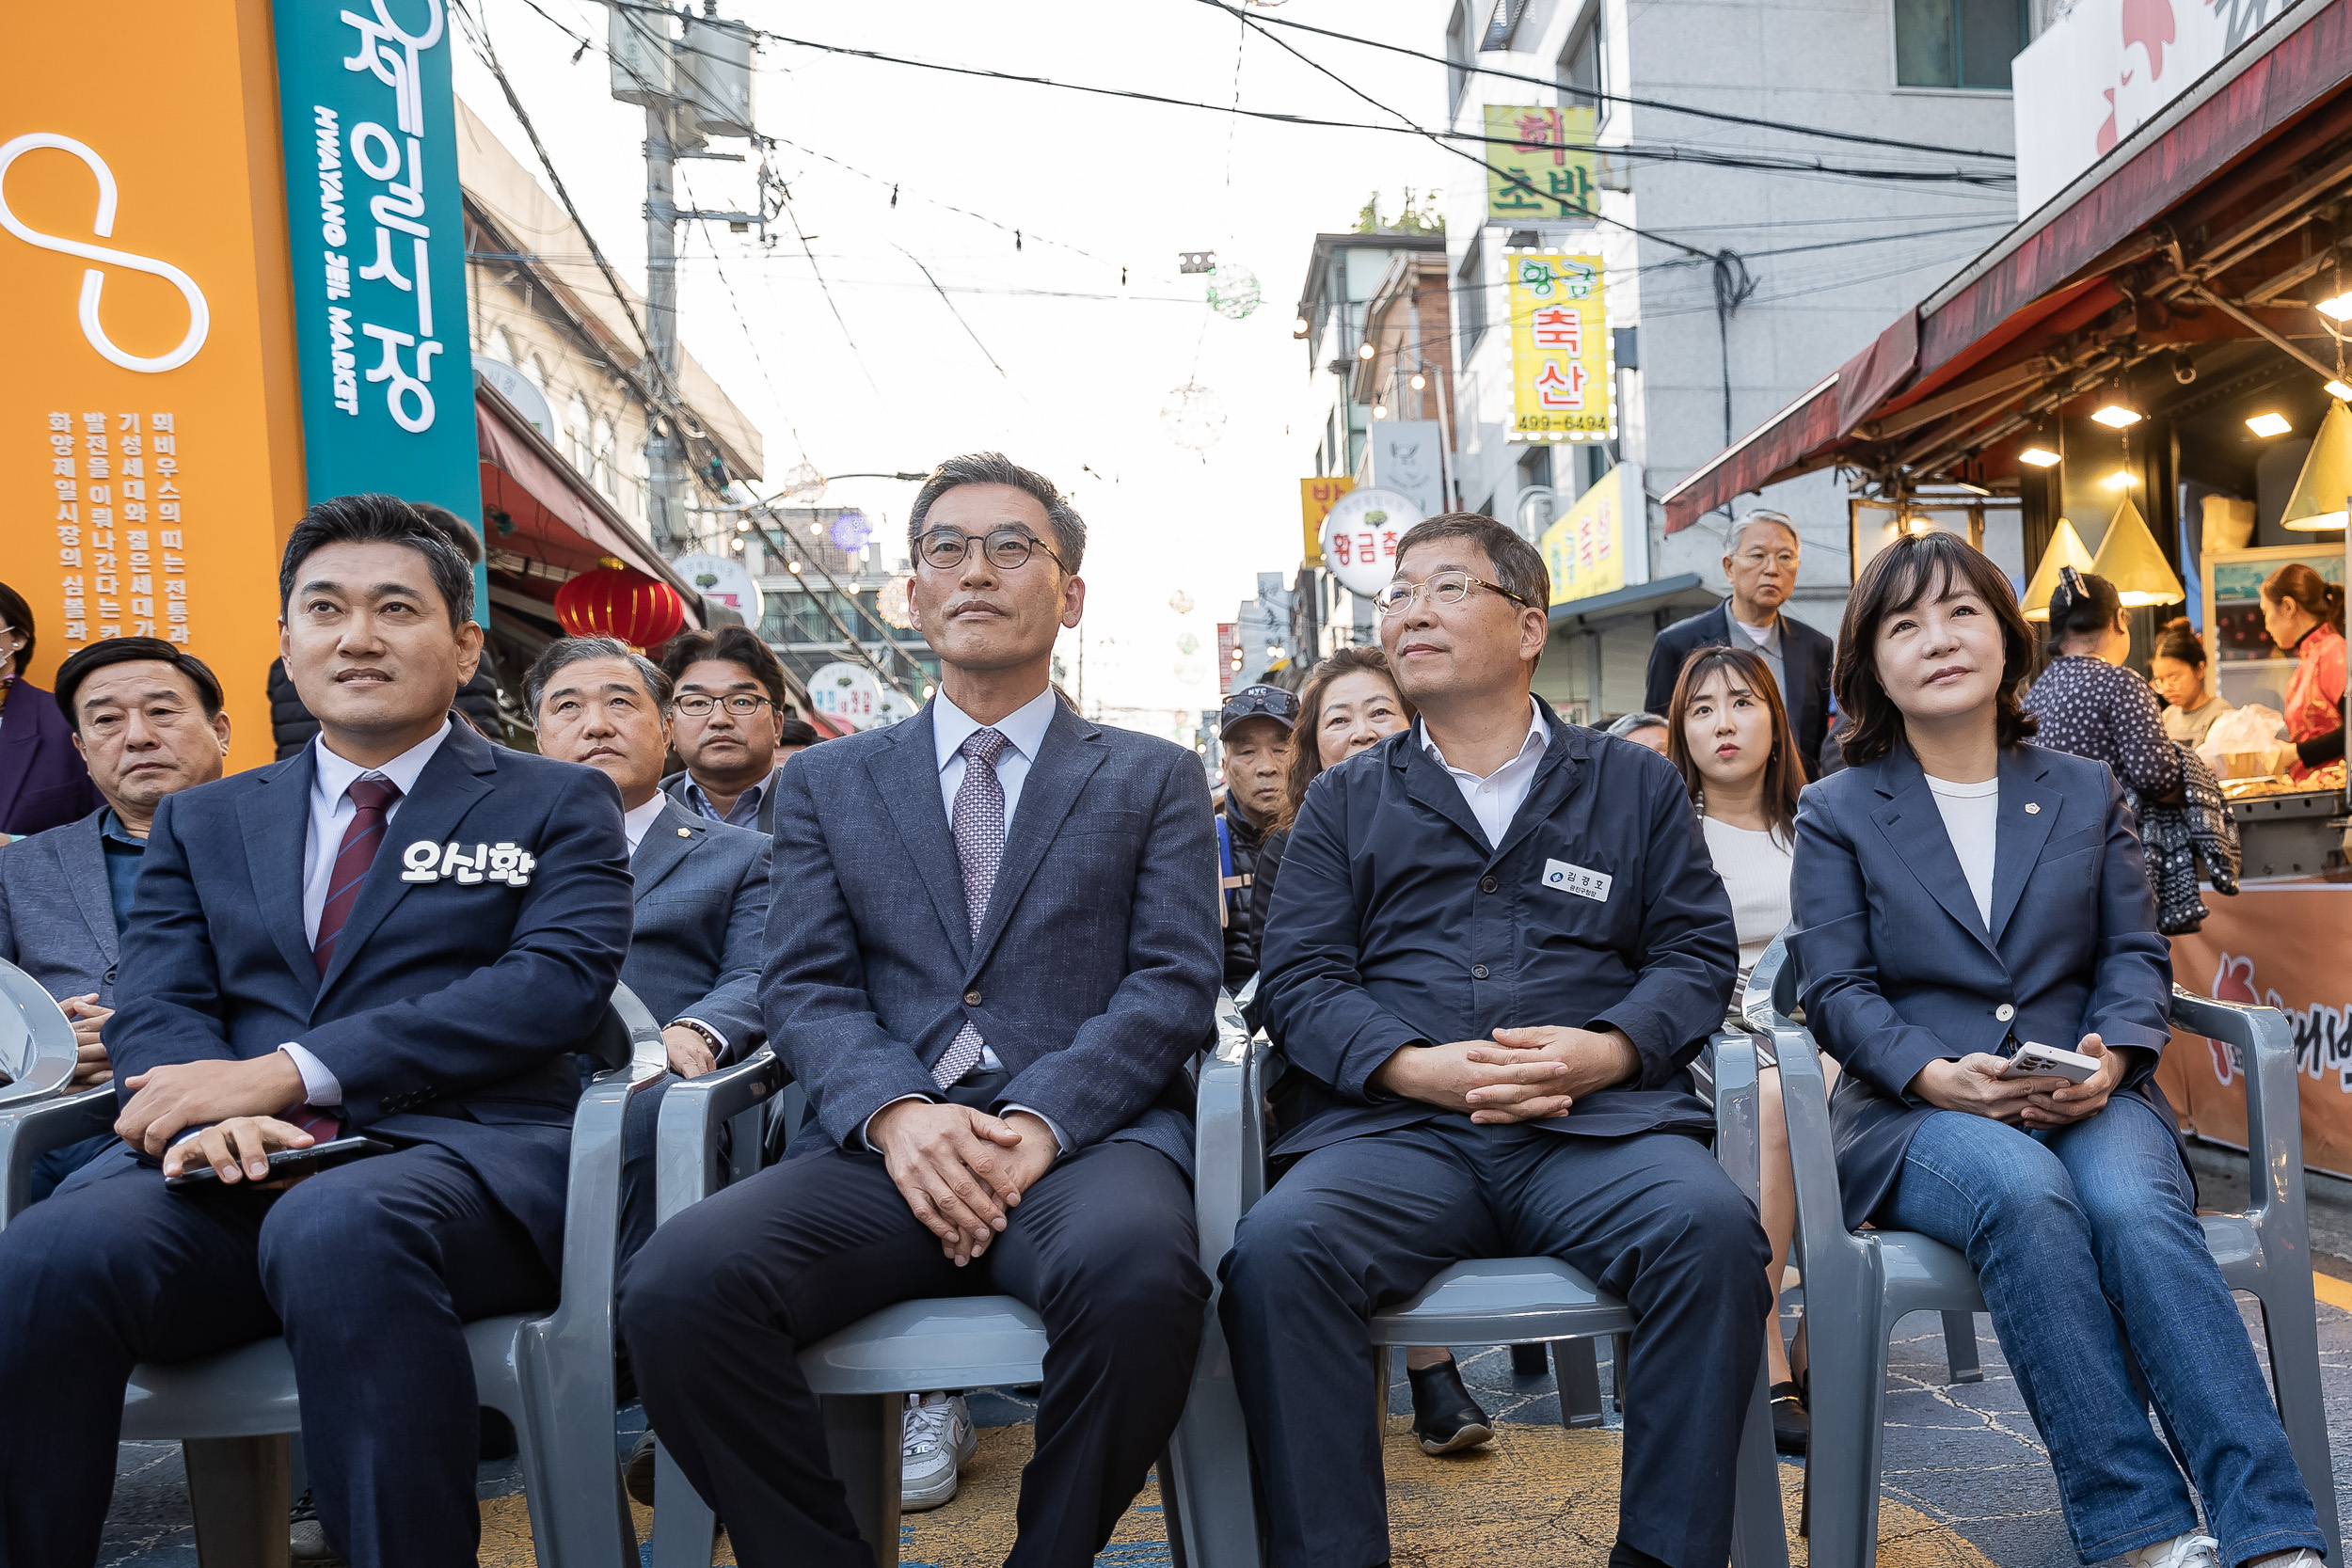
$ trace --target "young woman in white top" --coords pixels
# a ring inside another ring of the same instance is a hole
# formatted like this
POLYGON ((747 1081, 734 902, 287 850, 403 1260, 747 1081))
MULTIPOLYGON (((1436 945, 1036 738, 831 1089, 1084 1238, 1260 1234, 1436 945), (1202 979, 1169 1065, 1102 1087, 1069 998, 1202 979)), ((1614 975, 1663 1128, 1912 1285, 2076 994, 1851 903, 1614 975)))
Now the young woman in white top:
MULTIPOLYGON (((1767 662, 1753 650, 1715 647, 1694 650, 1681 670, 1667 716, 1668 757, 1679 768, 1700 815, 1708 847, 1732 905, 1740 955, 1735 1008, 1756 961, 1790 919, 1790 876, 1798 797, 1805 776, 1778 689, 1767 662)), ((1765 1057, 1761 1078, 1761 1220, 1772 1250, 1770 1270, 1776 1302, 1766 1333, 1776 1446, 1784 1452, 1804 1453, 1810 1424, 1778 1325, 1777 1298, 1795 1224, 1793 1185, 1776 1068, 1765 1057)))

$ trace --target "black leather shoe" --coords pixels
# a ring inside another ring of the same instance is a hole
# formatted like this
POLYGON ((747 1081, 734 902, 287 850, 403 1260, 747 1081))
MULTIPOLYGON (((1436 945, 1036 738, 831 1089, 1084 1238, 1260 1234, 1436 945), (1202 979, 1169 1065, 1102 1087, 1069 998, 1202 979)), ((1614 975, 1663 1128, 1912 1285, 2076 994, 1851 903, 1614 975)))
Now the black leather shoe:
POLYGON ((1471 1398, 1461 1380, 1457 1364, 1451 1359, 1425 1369, 1407 1369, 1415 1413, 1413 1432, 1425 1454, 1438 1455, 1452 1452, 1491 1440, 1494 1433, 1489 1417, 1471 1398))
POLYGON ((1794 1381, 1772 1385, 1770 1392, 1774 1442, 1777 1452, 1796 1456, 1806 1455, 1809 1442, 1809 1415, 1800 1387, 1794 1381))
POLYGON ((656 1479, 656 1457, 655 1433, 649 1430, 642 1433, 631 1448, 624 1465, 625 1487, 630 1497, 647 1508, 655 1505, 656 1479))

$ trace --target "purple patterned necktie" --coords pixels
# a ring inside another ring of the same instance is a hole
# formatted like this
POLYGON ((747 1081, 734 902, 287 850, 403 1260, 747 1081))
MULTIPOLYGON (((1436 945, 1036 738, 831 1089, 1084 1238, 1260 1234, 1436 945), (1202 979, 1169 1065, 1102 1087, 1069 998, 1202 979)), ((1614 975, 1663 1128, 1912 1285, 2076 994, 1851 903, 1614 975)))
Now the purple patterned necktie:
MULTIPOLYGON (((1002 859, 1006 841, 1006 797, 995 768, 996 758, 1009 742, 994 728, 983 728, 971 734, 959 748, 967 764, 954 800, 952 825, 965 897, 970 934, 976 942, 1002 859)), ((958 1082, 980 1060, 983 1042, 975 1023, 968 1019, 931 1070, 934 1081, 943 1090, 958 1082)))

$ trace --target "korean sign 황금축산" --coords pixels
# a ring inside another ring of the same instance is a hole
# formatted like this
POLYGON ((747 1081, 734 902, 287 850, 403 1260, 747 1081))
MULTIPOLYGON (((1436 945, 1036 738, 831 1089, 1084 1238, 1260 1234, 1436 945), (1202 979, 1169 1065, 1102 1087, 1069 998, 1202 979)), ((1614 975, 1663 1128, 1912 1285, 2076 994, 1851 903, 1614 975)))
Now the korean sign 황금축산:
POLYGON ((1505 256, 1514 390, 1513 441, 1604 440, 1614 437, 1613 366, 1606 315, 1601 257, 1515 250, 1505 256))
POLYGON ((1487 217, 1494 220, 1557 218, 1591 214, 1597 184, 1597 155, 1592 148, 1597 116, 1592 107, 1525 107, 1491 104, 1484 106, 1485 140, 1480 155, 1487 166, 1487 217))

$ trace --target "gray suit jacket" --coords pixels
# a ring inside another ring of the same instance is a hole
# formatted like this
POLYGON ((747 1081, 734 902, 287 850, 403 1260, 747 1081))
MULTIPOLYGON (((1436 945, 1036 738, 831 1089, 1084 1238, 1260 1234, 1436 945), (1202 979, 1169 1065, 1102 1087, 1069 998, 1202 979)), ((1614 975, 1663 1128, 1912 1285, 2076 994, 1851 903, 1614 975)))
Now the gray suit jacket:
POLYGON ((727 1060, 740 1060, 759 1045, 765 1034, 758 1000, 760 945, 769 912, 769 843, 760 834, 708 820, 670 800, 641 840, 628 866, 634 882, 635 932, 620 977, 664 1025, 689 1016, 720 1030, 728 1042, 727 1060))
POLYGON ((104 806, 76 820, 40 832, 0 850, 0 958, 24 969, 56 999, 96 992, 104 1006, 112 1006, 119 950, 100 834, 104 806))
POLYGON ((993 1103, 1031 1107, 1061 1129, 1072 1151, 1112 1137, 1145 1142, 1190 1171, 1193 1152, 1187 1061, 1209 1038, 1221 966, 1210 795, 1197 756, 1168 741, 1087 721, 1058 707, 1025 779, 977 941, 972 934, 936 759, 931 707, 913 720, 808 749, 779 775, 773 852, 776 878, 792 891, 771 905, 762 998, 771 1045, 808 1092, 811 1135, 795 1139, 796 1151, 853 1146, 869 1116, 896 1098, 937 1095, 930 1070, 968 1019, 1009 1074, 993 1103))

